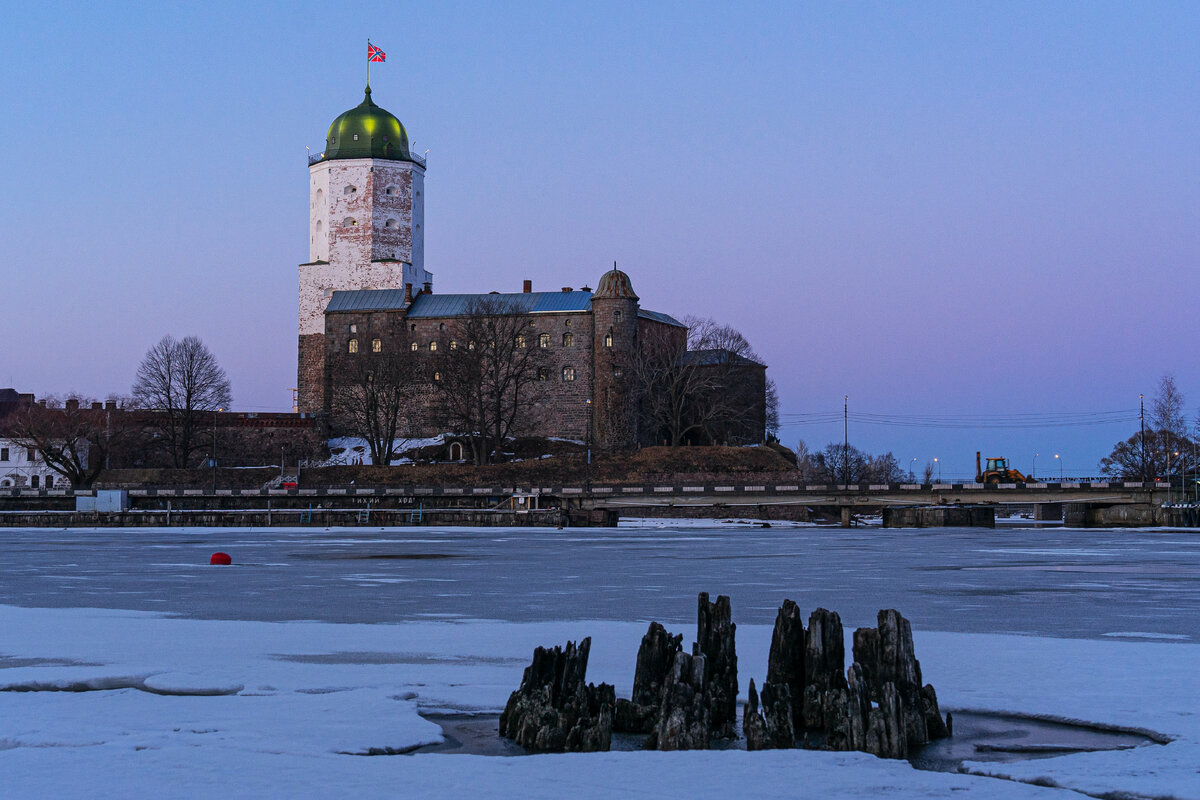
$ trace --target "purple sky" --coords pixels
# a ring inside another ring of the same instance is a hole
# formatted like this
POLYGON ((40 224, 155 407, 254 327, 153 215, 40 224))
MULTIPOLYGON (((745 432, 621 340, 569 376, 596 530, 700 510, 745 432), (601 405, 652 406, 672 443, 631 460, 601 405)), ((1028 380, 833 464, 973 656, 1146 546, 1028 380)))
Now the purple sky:
MULTIPOLYGON (((853 412, 939 417, 1132 410, 1164 372, 1174 372, 1193 419, 1200 405, 1196 302, 1200 248, 1200 5, 1193 3, 1023 3, 593 4, 216 3, 186 7, 29 4, 8 11, 0 33, 0 132, 8 157, 0 213, 3 241, 0 385, 42 393, 127 393, 142 353, 165 333, 201 336, 226 366, 240 410, 287 410, 295 380, 296 264, 307 259, 307 144, 319 152, 330 120, 361 100, 367 35, 389 55, 372 73, 375 100, 403 120, 418 152, 428 148, 426 253, 439 292, 516 291, 525 277, 538 289, 591 285, 617 259, 648 308, 714 317, 741 328, 769 364, 787 414, 840 411, 846 394, 853 412)), ((946 476, 972 473, 977 448, 1047 472, 1059 451, 1067 474, 1094 475, 1097 460, 1137 425, 960 429, 852 424, 850 441, 871 451, 892 450, 903 463, 940 457, 946 476)), ((841 424, 785 419, 784 443, 841 441, 841 424)))

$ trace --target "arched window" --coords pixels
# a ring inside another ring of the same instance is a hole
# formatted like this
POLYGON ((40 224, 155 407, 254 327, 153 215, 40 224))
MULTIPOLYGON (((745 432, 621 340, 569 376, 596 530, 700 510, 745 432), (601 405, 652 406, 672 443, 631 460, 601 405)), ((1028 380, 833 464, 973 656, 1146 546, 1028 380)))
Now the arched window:
POLYGON ((410 324, 410 331, 414 332, 417 330, 417 326, 415 323, 411 323, 413 324, 410 324))
POLYGON ((315 194, 315 203, 318 207, 324 202, 324 194, 322 189, 318 188, 315 194))
POLYGON ((540 381, 544 381, 548 380, 548 369, 544 367, 539 367, 537 371, 537 379, 540 381))
POLYGON ((572 366, 564 366, 562 369, 562 377, 563 381, 575 381, 575 368, 572 366))
POLYGON ((348 327, 348 332, 351 334, 357 334, 357 324, 351 323, 348 327))
POLYGON ((455 461, 459 461, 463 460, 463 445, 459 442, 453 442, 450 446, 450 460, 455 461))
POLYGON ((446 327, 444 321, 443 323, 439 323, 439 331, 444 331, 446 327))
POLYGON ((353 195, 357 192, 356 187, 352 185, 348 185, 344 187, 344 194, 348 196, 353 195))
POLYGON ((372 340, 372 352, 377 353, 381 352, 382 346, 381 339, 377 338, 372 340))
POLYGON ((562 345, 565 347, 572 347, 574 343, 573 333, 568 332, 563 334, 562 339, 562 345))
POLYGON ((526 341, 524 335, 518 335, 516 338, 516 346, 519 348, 526 348, 526 341))
POLYGON ((418 343, 414 341, 410 345, 410 350, 414 352, 418 351, 419 347, 418 343))
POLYGON ((450 350, 454 351, 458 349, 458 344, 457 340, 451 340, 449 344, 450 350))
POLYGON ((388 218, 385 223, 385 228, 392 229, 398 228, 399 224, 397 220, 393 218, 388 218))
POLYGON ((433 380, 434 382, 438 382, 442 379, 441 378, 440 372, 436 371, 433 374, 433 380))
POLYGON ((476 343, 473 341, 469 341, 468 346, 468 350, 472 351, 476 349, 476 343))
POLYGON ((323 225, 321 220, 317 220, 315 224, 315 233, 319 235, 322 231, 323 225))
POLYGON ((613 346, 613 335, 611 332, 606 334, 603 341, 605 347, 610 348, 613 346))
POLYGON ((351 217, 346 217, 343 221, 343 225, 347 227, 352 227, 357 226, 357 220, 351 217))
POLYGON ((547 333, 543 333, 539 335, 538 342, 540 348, 548 348, 550 345, 550 335, 547 333))
POLYGON ((353 338, 348 341, 348 352, 355 355, 358 351, 358 340, 353 338))
POLYGON ((431 341, 429 344, 429 350, 432 352, 436 352, 438 349, 438 341, 431 341))
POLYGON ((619 322, 621 319, 621 312, 619 309, 613 311, 613 317, 615 322, 619 322))

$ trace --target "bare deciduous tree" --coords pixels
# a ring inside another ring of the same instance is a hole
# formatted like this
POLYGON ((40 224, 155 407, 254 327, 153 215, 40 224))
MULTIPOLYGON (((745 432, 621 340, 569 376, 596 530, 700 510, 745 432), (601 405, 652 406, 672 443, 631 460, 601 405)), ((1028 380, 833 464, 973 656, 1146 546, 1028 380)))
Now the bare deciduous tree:
POLYGON ((1184 435, 1187 427, 1184 412, 1185 399, 1183 394, 1176 385, 1174 375, 1167 373, 1160 378, 1157 393, 1152 403, 1151 419, 1154 429, 1162 431, 1168 431, 1177 436, 1184 435))
POLYGON ((148 351, 138 368, 132 392, 134 401, 143 408, 150 410, 161 441, 175 467, 187 467, 194 452, 202 446, 198 438, 203 426, 202 415, 228 407, 231 401, 230 382, 213 355, 199 338, 190 336, 178 341, 168 334, 148 351))
POLYGON ((525 427, 533 410, 535 385, 538 380, 538 370, 545 365, 545 351, 533 341, 527 315, 502 297, 485 297, 473 301, 464 314, 454 325, 452 334, 455 344, 429 360, 433 376, 435 417, 446 427, 469 438, 474 464, 481 465, 493 460, 512 431, 525 427))
POLYGON ((666 326, 653 326, 643 333, 633 365, 634 374, 642 399, 644 429, 655 432, 671 446, 678 446, 691 438, 716 443, 745 441, 761 437, 764 420, 768 430, 776 431, 778 427, 777 398, 770 383, 748 379, 761 362, 742 334, 732 327, 704 318, 686 318, 687 334, 666 326))
POLYGON ((128 413, 128 401, 122 401, 116 410, 92 408, 93 398, 72 395, 64 400, 49 397, 44 404, 30 404, 17 413, 11 424, 11 438, 21 446, 38 451, 48 467, 65 478, 75 488, 89 488, 106 465, 110 455, 120 452, 131 444, 142 428, 128 413))
POLYGON ((375 351, 355 354, 340 362, 334 379, 333 412, 339 426, 352 435, 363 438, 368 444, 372 465, 390 465, 397 444, 408 438, 408 425, 413 416, 410 410, 413 403, 419 402, 422 388, 421 363, 409 350, 375 351))

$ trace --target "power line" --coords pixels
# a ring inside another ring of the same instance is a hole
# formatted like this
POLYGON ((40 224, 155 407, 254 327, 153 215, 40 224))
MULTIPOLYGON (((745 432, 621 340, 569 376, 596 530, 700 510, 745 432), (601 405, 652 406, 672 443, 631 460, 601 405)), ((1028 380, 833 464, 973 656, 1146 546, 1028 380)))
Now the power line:
POLYGON ((1059 412, 1033 412, 998 414, 890 414, 871 412, 787 412, 780 414, 781 422, 786 424, 813 425, 829 424, 848 419, 860 424, 894 427, 959 429, 986 428, 1057 428, 1129 424, 1138 420, 1137 409, 1107 411, 1059 412))

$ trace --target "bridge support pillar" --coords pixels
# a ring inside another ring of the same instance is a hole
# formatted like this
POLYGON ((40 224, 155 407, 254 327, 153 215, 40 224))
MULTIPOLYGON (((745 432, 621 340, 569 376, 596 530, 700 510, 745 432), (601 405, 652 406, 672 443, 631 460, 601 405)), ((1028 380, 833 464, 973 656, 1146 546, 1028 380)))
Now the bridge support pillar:
POLYGON ((843 506, 840 510, 840 521, 841 527, 846 528, 851 527, 852 521, 852 517, 851 508, 848 506, 843 506))
POLYGON ((1038 503, 1034 505, 1034 521, 1062 521, 1064 512, 1063 503, 1038 503))

